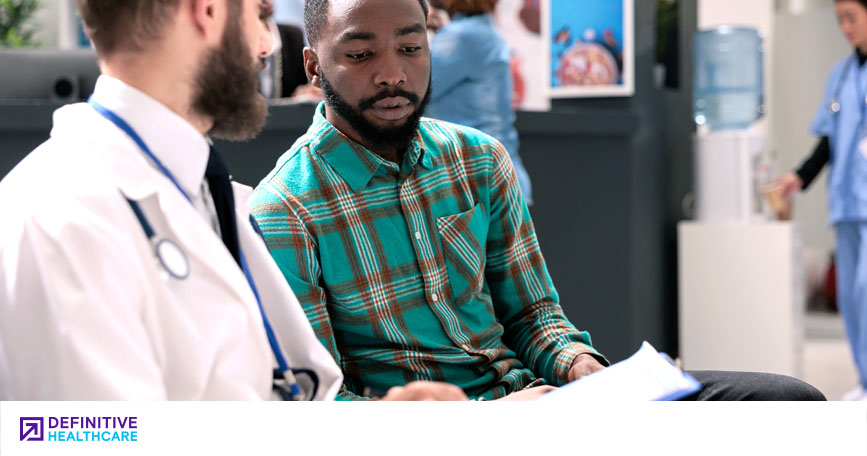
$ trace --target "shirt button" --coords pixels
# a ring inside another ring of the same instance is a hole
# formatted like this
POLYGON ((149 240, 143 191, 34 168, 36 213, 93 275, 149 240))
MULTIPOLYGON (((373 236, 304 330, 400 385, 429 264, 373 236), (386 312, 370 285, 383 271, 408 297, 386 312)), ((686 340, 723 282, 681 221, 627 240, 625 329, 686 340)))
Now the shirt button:
POLYGON ((435 292, 431 297, 434 302, 438 302, 438 296, 435 292))
POLYGON ((415 232, 415 237, 417 240, 421 240, 422 238, 422 236, 420 232, 418 231, 415 232))

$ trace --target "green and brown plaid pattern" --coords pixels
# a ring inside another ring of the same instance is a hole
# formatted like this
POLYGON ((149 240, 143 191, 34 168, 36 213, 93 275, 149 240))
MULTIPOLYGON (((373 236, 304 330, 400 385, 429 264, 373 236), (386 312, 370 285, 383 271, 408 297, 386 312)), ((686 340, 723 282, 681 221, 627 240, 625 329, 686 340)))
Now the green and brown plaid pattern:
POLYGON ((538 244, 529 212, 523 199, 508 154, 497 141, 473 129, 425 118, 401 166, 383 159, 340 134, 324 117, 324 105, 319 105, 310 128, 278 161, 277 167, 258 185, 253 197, 253 213, 266 238, 269 249, 299 299, 318 337, 343 369, 346 381, 338 399, 359 399, 365 387, 381 391, 414 380, 439 380, 459 385, 472 397, 496 398, 531 385, 564 383, 573 360, 579 353, 591 353, 603 360, 591 346, 589 333, 578 331, 564 316, 538 244))

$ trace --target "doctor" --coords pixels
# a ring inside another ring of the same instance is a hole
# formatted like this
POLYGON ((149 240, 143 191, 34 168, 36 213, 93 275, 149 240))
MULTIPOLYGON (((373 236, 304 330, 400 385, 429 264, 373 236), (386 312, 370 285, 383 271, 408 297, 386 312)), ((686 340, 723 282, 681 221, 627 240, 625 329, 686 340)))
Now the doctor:
POLYGON ((867 115, 867 50, 867 0, 836 0, 835 7, 841 30, 851 45, 855 47, 853 52, 834 67, 828 80, 825 97, 811 125, 811 131, 820 138, 815 150, 799 169, 783 176, 778 181, 787 196, 797 190, 805 190, 820 172, 826 163, 830 163, 828 198, 830 221, 835 231, 837 247, 836 256, 838 306, 842 316, 859 376, 859 385, 843 397, 850 400, 867 400, 867 115))
MULTIPOLYGON (((250 188, 230 183, 228 173, 205 136, 241 140, 254 136, 262 127, 268 109, 257 91, 257 73, 271 48, 267 23, 272 7, 268 0, 78 0, 79 10, 98 53, 102 73, 90 102, 63 107, 55 112, 52 136, 0 181, 0 348, 0 400, 176 399, 332 399, 343 382, 331 355, 320 345, 296 300, 251 223, 248 212, 250 188)), ((457 387, 434 383, 415 383, 391 390, 384 399, 466 399, 457 387)))

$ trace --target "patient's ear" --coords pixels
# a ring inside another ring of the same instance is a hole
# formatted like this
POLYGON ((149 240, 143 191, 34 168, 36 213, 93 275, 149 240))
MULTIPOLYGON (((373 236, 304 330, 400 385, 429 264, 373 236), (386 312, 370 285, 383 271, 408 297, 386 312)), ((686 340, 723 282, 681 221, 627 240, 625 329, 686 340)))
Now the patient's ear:
POLYGON ((303 52, 304 68, 308 79, 313 87, 321 88, 320 77, 320 67, 317 54, 311 47, 304 47, 303 52))

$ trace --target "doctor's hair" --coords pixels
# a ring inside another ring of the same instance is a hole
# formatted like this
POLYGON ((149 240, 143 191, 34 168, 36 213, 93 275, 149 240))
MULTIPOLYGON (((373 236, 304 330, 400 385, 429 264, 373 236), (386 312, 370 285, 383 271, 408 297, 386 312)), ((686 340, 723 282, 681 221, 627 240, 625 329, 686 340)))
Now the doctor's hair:
MULTIPOLYGON (((305 0, 304 13, 304 26, 308 41, 311 46, 315 46, 320 39, 324 27, 325 27, 329 10, 329 0, 305 0)), ((429 11, 429 7, 426 0, 418 0, 424 12, 425 19, 427 19, 429 11)), ((382 14, 389 14, 387 11, 382 14)))
POLYGON ((78 0, 78 8, 87 34, 101 56, 107 56, 119 51, 141 51, 148 42, 159 38, 164 25, 179 6, 180 0, 78 0))
POLYGON ((498 0, 440 0, 443 6, 451 15, 456 14, 475 15, 491 13, 495 10, 498 2, 498 0))
MULTIPOLYGON (((178 10, 181 0, 77 0, 78 8, 87 34, 100 56, 106 56, 123 51, 142 51, 149 43, 161 39, 164 27, 178 10)), ((231 14, 230 18, 240 15, 240 0, 227 0, 231 14)))

